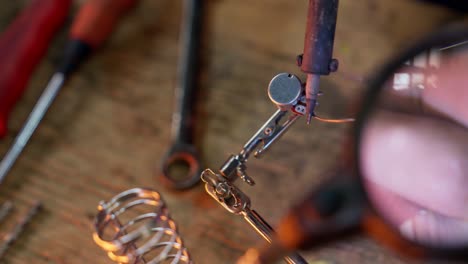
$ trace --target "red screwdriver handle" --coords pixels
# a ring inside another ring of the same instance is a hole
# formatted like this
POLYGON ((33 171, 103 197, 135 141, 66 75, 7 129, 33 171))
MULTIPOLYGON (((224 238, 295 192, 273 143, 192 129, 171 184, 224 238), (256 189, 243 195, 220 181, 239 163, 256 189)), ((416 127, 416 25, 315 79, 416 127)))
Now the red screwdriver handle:
POLYGON ((32 0, 30 4, 22 11, 8 27, 0 37, 0 56, 1 60, 0 69, 0 138, 3 138, 7 132, 7 123, 10 112, 16 103, 21 97, 34 70, 46 53, 50 43, 55 33, 65 21, 71 5, 71 0, 32 0))
POLYGON ((98 48, 110 35, 120 18, 137 3, 137 0, 88 0, 80 9, 71 28, 71 39, 81 41, 89 45, 93 49, 98 48))

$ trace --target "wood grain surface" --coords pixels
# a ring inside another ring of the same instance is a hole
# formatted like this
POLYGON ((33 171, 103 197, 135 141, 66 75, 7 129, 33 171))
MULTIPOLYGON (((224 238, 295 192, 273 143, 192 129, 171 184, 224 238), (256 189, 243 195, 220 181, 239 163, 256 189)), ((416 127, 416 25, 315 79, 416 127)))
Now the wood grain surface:
MULTIPOLYGON (((0 201, 13 200, 16 212, 0 228, 1 234, 5 234, 36 200, 43 201, 44 209, 0 262, 13 264, 28 263, 112 263, 92 240, 93 220, 99 200, 108 199, 121 191, 135 187, 151 187, 161 192, 196 263, 232 263, 249 247, 259 242, 260 238, 240 217, 230 214, 205 193, 202 185, 185 192, 172 192, 164 188, 157 176, 160 162, 170 143, 170 129, 178 51, 178 37, 181 2, 172 0, 142 0, 140 5, 123 22, 110 41, 72 77, 56 100, 8 177, 0 187, 0 201)), ((198 142, 206 167, 217 169, 231 153, 236 153, 276 109, 266 95, 266 88, 271 78, 279 72, 289 72, 304 76, 295 64, 295 56, 302 52, 307 1, 275 0, 210 0, 204 53, 203 84, 199 103, 198 142)), ((362 90, 359 80, 365 77, 394 53, 439 25, 456 17, 455 13, 415 1, 401 0, 341 0, 340 4, 334 54, 340 61, 339 72, 323 79, 319 113, 333 117, 350 116, 349 107, 362 90)), ((301 119, 262 159, 250 159, 248 171, 258 184, 253 187, 241 186, 252 199, 253 208, 274 225, 289 206, 322 179, 325 172, 336 163, 348 126, 315 122, 308 127, 301 119)), ((405 259, 364 235, 357 235, 305 253, 310 263, 422 263, 422 261, 405 259)), ((35 73, 25 94, 11 117, 8 137, 0 142, 0 154, 5 153, 54 70, 67 35, 65 27, 54 41, 47 56, 35 73)), ((0 11, 0 31, 4 29, 27 1, 2 1, 0 11)), ((76 0, 75 10, 81 2, 76 0)))

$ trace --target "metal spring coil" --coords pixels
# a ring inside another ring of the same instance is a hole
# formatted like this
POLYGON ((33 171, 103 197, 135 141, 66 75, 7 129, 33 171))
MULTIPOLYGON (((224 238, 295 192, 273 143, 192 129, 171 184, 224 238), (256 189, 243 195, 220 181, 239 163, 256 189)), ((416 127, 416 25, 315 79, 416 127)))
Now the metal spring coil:
POLYGON ((131 263, 135 264, 140 263, 156 264, 159 263, 169 263, 174 264, 185 263, 192 264, 190 257, 177 231, 177 227, 175 223, 170 217, 166 206, 159 193, 149 189, 135 188, 123 192, 114 197, 108 202, 102 201, 98 207, 99 211, 95 219, 95 230, 93 237, 95 243, 108 253, 109 258, 118 263, 124 264, 131 263))

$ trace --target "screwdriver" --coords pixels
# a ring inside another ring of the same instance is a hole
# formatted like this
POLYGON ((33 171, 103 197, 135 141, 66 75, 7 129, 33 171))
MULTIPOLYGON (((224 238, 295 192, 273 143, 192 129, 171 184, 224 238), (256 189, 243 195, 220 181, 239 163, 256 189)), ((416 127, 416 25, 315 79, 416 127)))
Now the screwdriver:
POLYGON ((0 37, 0 58, 2 58, 2 62, 0 66, 0 138, 3 138, 7 132, 7 125, 8 117, 12 110, 15 104, 21 97, 34 70, 46 53, 50 42, 57 31, 64 23, 68 15, 71 4, 71 0, 32 0, 9 25, 0 37))
POLYGON ((137 0, 88 0, 80 9, 73 23, 70 31, 69 38, 62 61, 57 70, 53 75, 32 111, 23 127, 14 141, 12 146, 9 150, 0 164, 0 183, 1 183, 22 151, 48 109, 67 79, 88 56, 92 51, 97 49, 109 36, 120 18, 130 9, 136 4, 137 0))

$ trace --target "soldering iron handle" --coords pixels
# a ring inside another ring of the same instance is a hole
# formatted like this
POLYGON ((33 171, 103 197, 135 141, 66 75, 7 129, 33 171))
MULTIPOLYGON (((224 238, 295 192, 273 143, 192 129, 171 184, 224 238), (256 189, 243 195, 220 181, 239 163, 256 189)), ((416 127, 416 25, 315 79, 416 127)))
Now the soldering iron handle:
POLYGON ((309 4, 307 17, 306 32, 303 57, 301 64, 301 70, 306 73, 320 75, 329 75, 331 68, 332 56, 337 18, 338 6, 338 0, 309 0, 309 4))
POLYGON ((138 0, 88 0, 83 4, 75 18, 70 31, 70 40, 67 45, 62 63, 57 70, 66 75, 74 71, 85 58, 94 50, 100 47, 110 36, 120 19, 133 7, 137 4, 138 0))
POLYGON ((0 38, 0 56, 1 60, 0 69, 0 138, 4 137, 7 132, 7 123, 9 115, 16 103, 21 97, 34 70, 40 62, 48 50, 49 44, 57 31, 65 21, 69 12, 71 0, 33 0, 15 19, 5 30, 0 38))

